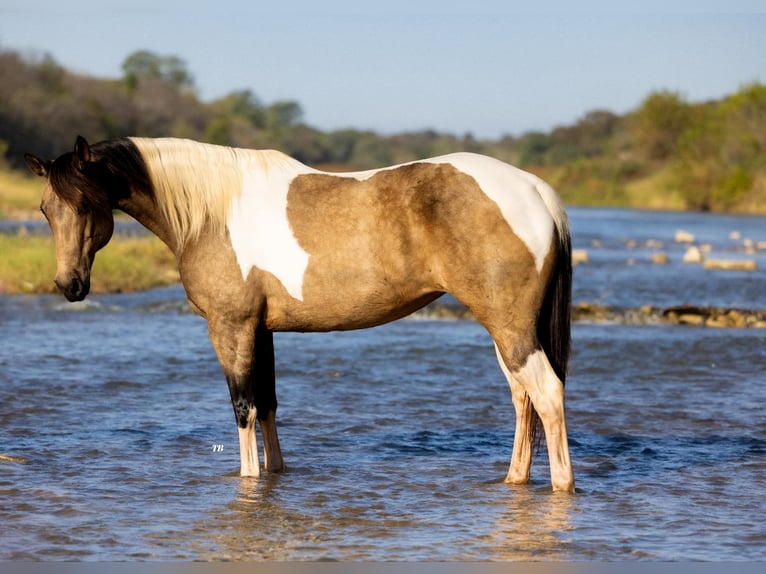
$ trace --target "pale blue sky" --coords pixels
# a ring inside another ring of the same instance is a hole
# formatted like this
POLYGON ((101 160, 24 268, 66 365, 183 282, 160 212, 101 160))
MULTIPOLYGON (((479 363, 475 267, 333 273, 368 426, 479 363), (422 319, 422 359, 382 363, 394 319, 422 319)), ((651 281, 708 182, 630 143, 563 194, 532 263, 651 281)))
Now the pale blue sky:
POLYGON ((200 98, 207 101, 235 90, 250 89, 266 103, 289 98, 302 104, 305 122, 320 129, 351 127, 391 133, 429 128, 444 132, 493 138, 572 123, 588 111, 600 108, 622 113, 635 108, 652 90, 671 89, 693 102, 720 97, 751 81, 766 82, 766 3, 761 0, 644 0, 636 9, 613 1, 572 2, 532 0, 524 3, 511 0, 380 0, 373 4, 357 0, 220 0, 209 2, 193 0, 0 0, 0 47, 39 54, 48 53, 68 69, 102 77, 119 77, 125 56, 140 49, 181 57, 194 77, 200 98))

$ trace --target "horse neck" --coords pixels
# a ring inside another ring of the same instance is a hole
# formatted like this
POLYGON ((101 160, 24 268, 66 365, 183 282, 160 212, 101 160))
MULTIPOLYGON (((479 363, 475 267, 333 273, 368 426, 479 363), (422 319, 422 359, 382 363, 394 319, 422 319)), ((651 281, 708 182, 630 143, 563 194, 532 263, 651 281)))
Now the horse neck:
POLYGON ((132 190, 129 196, 119 200, 117 203, 117 207, 137 221, 161 240, 178 256, 181 247, 181 243, 175 236, 166 220, 163 216, 151 192, 147 190, 132 190))

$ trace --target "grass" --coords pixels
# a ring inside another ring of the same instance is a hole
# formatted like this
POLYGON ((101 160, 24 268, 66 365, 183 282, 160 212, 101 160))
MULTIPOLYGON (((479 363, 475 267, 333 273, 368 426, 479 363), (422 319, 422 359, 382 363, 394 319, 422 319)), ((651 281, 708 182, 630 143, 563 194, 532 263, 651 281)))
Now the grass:
MULTIPOLYGON (((126 238, 118 235, 96 256, 91 277, 91 292, 99 293, 135 291, 170 285, 179 281, 175 258, 167 247, 157 238, 153 236, 126 238)), ((0 293, 55 293, 56 288, 53 282, 56 271, 55 247, 51 236, 31 236, 23 232, 16 235, 0 235, 0 293)), ((39 205, 44 186, 43 179, 17 171, 0 168, 0 219, 31 220, 42 220, 39 205)))
MULTIPOLYGON (((96 257, 91 276, 91 292, 99 293, 112 292, 129 292, 176 284, 179 280, 175 258, 168 248, 155 236, 123 238, 117 235, 96 257)), ((55 293, 56 289, 53 281, 56 271, 55 249, 52 238, 48 236, 27 236, 21 234, 13 236, 0 235, 0 293, 55 293)))
POLYGON ((664 168, 651 173, 646 176, 627 183, 624 185, 627 207, 646 209, 679 211, 686 209, 686 203, 679 192, 675 190, 669 168, 664 168), (661 193, 657 190, 667 190, 661 193))
POLYGON ((31 175, 27 175, 23 172, 4 169, 0 169, 0 219, 22 219, 26 220, 41 219, 42 215, 39 210, 39 206, 44 187, 44 179, 31 175))

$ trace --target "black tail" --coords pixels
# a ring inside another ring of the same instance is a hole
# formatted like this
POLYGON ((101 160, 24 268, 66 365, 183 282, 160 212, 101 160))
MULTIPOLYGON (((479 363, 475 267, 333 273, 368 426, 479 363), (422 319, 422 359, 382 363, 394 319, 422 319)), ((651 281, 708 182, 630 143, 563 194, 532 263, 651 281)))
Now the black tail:
MULTIPOLYGON (((538 320, 537 329, 538 340, 556 374, 563 384, 565 384, 571 345, 571 301, 572 279, 571 238, 568 227, 562 225, 557 228, 558 240, 558 252, 554 271, 547 289, 538 320)), ((538 447, 544 434, 540 420, 531 402, 527 396, 526 409, 531 421, 530 429, 532 444, 538 447)))
MULTIPOLYGON (((564 236, 559 238, 559 248, 554 274, 549 284, 538 321, 537 330, 538 339, 558 378, 565 383, 570 352, 571 306, 572 276, 571 239, 568 230, 563 230, 564 236)), ((562 234, 562 229, 557 231, 562 234)))

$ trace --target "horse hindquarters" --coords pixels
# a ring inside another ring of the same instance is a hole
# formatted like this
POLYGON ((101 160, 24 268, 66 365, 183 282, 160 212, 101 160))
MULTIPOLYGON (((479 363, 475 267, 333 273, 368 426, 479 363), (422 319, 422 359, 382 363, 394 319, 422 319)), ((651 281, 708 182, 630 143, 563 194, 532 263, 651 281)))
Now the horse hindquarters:
POLYGON ((528 482, 537 423, 541 422, 548 446, 553 490, 573 491, 574 487, 564 416, 564 383, 569 351, 569 305, 571 297, 571 264, 568 233, 563 232, 563 240, 554 232, 549 251, 539 271, 523 246, 509 242, 496 241, 493 245, 504 244, 503 258, 491 258, 475 252, 472 259, 476 263, 467 275, 470 281, 453 273, 449 278, 450 292, 470 308, 494 340, 500 365, 510 386, 516 417, 516 428, 512 458, 506 481, 516 483, 528 482))

